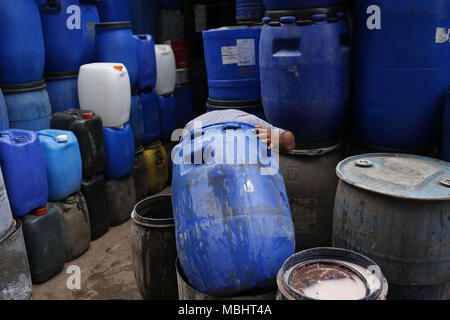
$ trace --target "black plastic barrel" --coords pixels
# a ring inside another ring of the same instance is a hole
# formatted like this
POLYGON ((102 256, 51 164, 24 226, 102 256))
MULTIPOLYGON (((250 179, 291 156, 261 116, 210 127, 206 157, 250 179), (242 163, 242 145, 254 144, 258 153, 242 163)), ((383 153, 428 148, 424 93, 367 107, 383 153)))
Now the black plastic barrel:
POLYGON ((122 224, 128 220, 136 202, 136 195, 135 186, 133 178, 131 173, 123 178, 115 180, 110 180, 106 182, 106 195, 107 205, 109 216, 110 226, 117 226, 122 224))
POLYGON ((48 206, 36 210, 32 213, 22 216, 23 230, 31 274, 32 282, 38 284, 43 283, 60 273, 63 270, 65 262, 65 249, 60 220, 59 215, 56 209, 48 206))
POLYGON ((89 217, 91 229, 91 240, 95 240, 99 238, 108 232, 109 228, 109 217, 106 200, 106 191, 105 180, 102 175, 98 175, 90 179, 83 179, 81 189, 81 191, 84 196, 86 200, 89 212, 89 217))
POLYGON ((60 216, 66 255, 66 262, 71 261, 82 255, 89 249, 91 237, 91 231, 88 208, 85 198, 80 192, 69 197, 63 201, 51 202, 51 205, 57 209, 60 216))
POLYGON ((142 298, 148 300, 177 300, 177 283, 176 272, 174 262, 177 256, 175 237, 175 230, 172 206, 172 199, 171 195, 160 195, 150 197, 138 203, 135 207, 132 216, 131 241, 135 276, 137 285, 142 298))
POLYGON ((261 100, 256 100, 234 101, 228 101, 214 100, 209 98, 206 107, 208 112, 215 111, 220 111, 230 109, 236 110, 243 111, 256 116, 261 119, 266 120, 266 118, 262 104, 261 100))
POLYGON ((75 109, 70 109, 63 112, 60 112, 53 114, 51 122, 51 128, 56 129, 72 131, 76 136, 79 144, 82 160, 84 178, 90 178, 97 174, 102 172, 105 167, 105 156, 102 126, 102 121, 100 117, 95 115, 92 111, 75 109))

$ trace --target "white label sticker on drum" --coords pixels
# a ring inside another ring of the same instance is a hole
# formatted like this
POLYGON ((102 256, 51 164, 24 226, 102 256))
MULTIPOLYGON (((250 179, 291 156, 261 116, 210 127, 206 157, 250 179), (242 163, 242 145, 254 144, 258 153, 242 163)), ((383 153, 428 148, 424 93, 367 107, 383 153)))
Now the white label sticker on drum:
POLYGON ((245 66, 256 65, 255 48, 255 39, 237 39, 238 63, 238 66, 245 66))
POLYGON ((226 47, 221 47, 222 60, 222 64, 225 65, 230 64, 234 64, 238 63, 238 48, 235 46, 230 46, 226 47))
POLYGON ((449 35, 450 29, 437 27, 436 32, 435 42, 438 44, 447 43, 445 42, 449 41, 449 35))

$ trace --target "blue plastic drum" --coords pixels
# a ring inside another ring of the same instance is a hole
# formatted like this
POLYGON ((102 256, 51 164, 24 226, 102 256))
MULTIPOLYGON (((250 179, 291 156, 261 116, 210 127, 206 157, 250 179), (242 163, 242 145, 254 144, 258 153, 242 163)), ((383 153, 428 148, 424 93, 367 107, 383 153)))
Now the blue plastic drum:
POLYGON ((266 292, 276 287, 276 276, 283 263, 295 250, 295 233, 285 187, 276 159, 267 153, 267 145, 260 143, 253 131, 254 127, 243 123, 223 123, 206 127, 185 137, 174 149, 172 192, 176 232, 177 250, 182 268, 191 286, 204 294, 225 297, 240 295, 250 291, 259 291, 266 292))
POLYGON ((106 160, 106 166, 103 172, 103 174, 106 180, 114 180, 119 179, 127 175, 132 171, 134 162, 135 152, 133 133, 130 125, 128 123, 121 129, 113 128, 103 127, 103 133, 104 145, 106 160))
POLYGON ((50 74, 46 74, 45 78, 47 85, 47 90, 51 104, 52 112, 53 113, 61 112, 70 109, 79 109, 78 90, 78 71, 73 72, 59 73, 50 74))
POLYGON ((158 94, 154 91, 148 91, 140 93, 140 97, 143 109, 144 127, 144 144, 146 145, 151 143, 161 138, 161 134, 160 114, 159 109, 159 98, 158 94))
MULTIPOLYGON (((131 21, 131 0, 101 0, 98 4, 98 10, 101 22, 108 22, 127 21, 131 21)), ((153 2, 157 1, 151 0, 153 2)))
POLYGON ((259 62, 259 47, 261 28, 237 27, 225 27, 222 28, 203 31, 205 57, 208 79, 209 95, 212 99, 219 100, 255 100, 261 98, 259 62))
POLYGON ((133 90, 131 98, 131 102, 130 117, 129 123, 133 132, 134 140, 136 149, 143 144, 144 138, 144 128, 143 109, 140 98, 138 90, 133 90))
POLYGON ((124 64, 130 77, 131 87, 136 87, 138 80, 138 70, 136 48, 131 28, 130 22, 126 21, 121 22, 101 23, 96 25, 96 53, 97 61, 101 62, 120 63, 124 64))
POLYGON ((341 132, 346 111, 349 103, 350 69, 350 51, 348 30, 345 15, 334 8, 329 9, 306 11, 298 16, 281 17, 281 23, 274 19, 269 26, 270 18, 265 18, 266 23, 261 33, 260 61, 262 101, 267 120, 275 126, 292 131, 297 143, 317 143, 336 138, 341 132), (303 21, 299 26, 296 21, 303 21))
POLYGON ((80 0, 81 11, 82 15, 82 23, 83 43, 83 47, 85 59, 83 63, 84 64, 92 63, 96 61, 95 50, 95 25, 100 22, 99 16, 97 8, 97 4, 101 0, 80 0))
POLYGON ((160 120, 161 134, 161 138, 166 139, 171 139, 172 134, 174 130, 178 128, 177 116, 176 101, 174 94, 171 94, 167 96, 159 96, 159 110, 160 120))
POLYGON ((413 153, 420 150, 429 149, 440 133, 442 112, 450 82, 450 44, 449 40, 450 18, 450 2, 446 0, 431 0, 426 2, 418 0, 399 0, 394 2, 387 0, 360 0, 355 2, 354 27, 355 31, 354 62, 355 66, 354 81, 354 116, 358 137, 363 145, 374 147, 399 150, 404 153, 413 153))
POLYGON ((0 88, 2 89, 8 112, 9 124, 9 128, 37 131, 51 128, 50 125, 52 111, 48 93, 47 93, 45 81, 41 81, 32 83, 16 85, 4 85, 0 88))
POLYGON ((3 130, 9 129, 9 122, 6 104, 5 100, 2 93, 1 88, 0 90, 0 131, 4 131, 3 130))
POLYGON ((252 23, 261 22, 262 17, 263 17, 265 12, 265 8, 262 0, 236 0, 236 20, 240 23, 252 23))
POLYGON ((39 207, 45 206, 48 200, 48 187, 46 169, 46 165, 43 151, 36 133, 30 131, 10 129, 0 132, 0 163, 12 211, 15 217, 20 217, 39 207))
POLYGON ((134 35, 134 37, 136 48, 138 71, 138 85, 140 90, 149 89, 155 87, 156 83, 156 66, 155 45, 154 40, 152 36, 148 34, 142 34, 140 35, 134 35))
POLYGON ((160 1, 144 0, 132 0, 131 3, 131 17, 132 29, 134 34, 147 34, 158 35, 159 25, 160 1))
POLYGON ((45 46, 45 69, 46 73, 55 72, 77 71, 84 61, 84 52, 82 26, 82 12, 79 0, 36 0, 40 8, 40 15, 41 15, 45 46))
POLYGON ((43 78, 45 59, 44 41, 39 11, 35 1, 31 0, 15 0, 13 1, 0 1, 0 84, 19 84, 39 81, 43 78))
POLYGON ((175 93, 176 109, 178 125, 179 127, 183 127, 190 121, 195 118, 194 97, 193 89, 191 84, 184 84, 177 86, 175 93))
POLYGON ((74 133, 70 131, 56 130, 50 129, 48 130, 42 130, 38 132, 39 139, 43 150, 46 163, 48 187, 49 193, 49 201, 61 201, 80 190, 82 179, 82 161, 78 141, 74 133))

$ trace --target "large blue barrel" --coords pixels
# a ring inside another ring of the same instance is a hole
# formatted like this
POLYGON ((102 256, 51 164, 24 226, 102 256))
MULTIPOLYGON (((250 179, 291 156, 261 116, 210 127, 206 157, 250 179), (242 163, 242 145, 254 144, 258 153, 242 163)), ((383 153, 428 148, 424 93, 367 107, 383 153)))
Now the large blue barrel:
POLYGON ((209 94, 212 99, 221 100, 251 100, 260 99, 261 95, 259 64, 259 48, 261 28, 235 27, 225 27, 222 28, 203 31, 204 46, 206 65, 208 77, 209 94))
POLYGON ((51 104, 52 112, 53 113, 61 112, 70 109, 79 109, 78 90, 77 79, 78 81, 78 71, 72 71, 74 72, 54 73, 45 75, 45 79, 47 84, 47 90, 51 104))
POLYGON ((174 130, 178 128, 177 117, 176 100, 174 94, 172 94, 165 96, 159 96, 159 112, 160 118, 161 138, 166 139, 170 139, 174 130))
POLYGON ((266 117, 262 105, 261 100, 245 101, 220 101, 216 100, 208 99, 206 106, 207 112, 227 110, 231 109, 236 110, 243 111, 247 113, 251 114, 265 121, 266 121, 266 117))
POLYGON ((267 10, 286 10, 299 9, 312 8, 327 7, 336 6, 342 3, 342 0, 263 0, 265 6, 267 10))
POLYGON ((265 12, 265 8, 262 0, 236 0, 236 20, 240 23, 249 23, 260 22, 265 12))
POLYGON ((138 72, 138 85, 140 90, 149 89, 155 87, 156 83, 156 66, 155 43, 153 37, 149 34, 141 34, 139 35, 134 35, 136 49, 138 72))
POLYGON ((44 70, 45 58, 44 40, 42 30, 41 21, 36 3, 31 0, 17 0, 13 1, 0 1, 0 84, 9 84, 26 83, 38 81, 42 79, 44 70))
POLYGON ((78 141, 74 133, 70 131, 47 129, 49 130, 42 130, 38 132, 39 139, 43 150, 46 163, 48 187, 49 192, 48 196, 50 201, 61 201, 80 190, 82 179, 82 161, 78 141))
POLYGON ((108 22, 127 21, 131 21, 131 4, 130 0, 100 0, 97 6, 101 23, 102 22, 108 22))
POLYGON ((57 72, 76 71, 84 61, 83 32, 82 34, 82 16, 79 0, 56 0, 52 1, 46 0, 36 0, 40 8, 41 17, 44 36, 45 48, 45 72, 57 72))
POLYGON ((15 217, 20 217, 39 207, 45 206, 48 200, 48 188, 45 159, 43 151, 36 133, 30 131, 10 129, 0 132, 0 163, 12 211, 15 217))
POLYGON ((178 126, 182 127, 190 121, 195 118, 194 98, 193 89, 191 84, 186 83, 181 85, 177 86, 175 93, 175 97, 177 118, 178 126))
MULTIPOLYGON (((334 138, 340 134, 349 99, 350 48, 348 44, 348 28, 343 13, 332 8, 323 10, 311 10, 297 13, 297 17, 289 16, 280 18, 280 23, 266 24, 261 33, 260 57, 262 101, 265 113, 269 122, 276 126, 292 131, 297 142, 318 142, 334 138), (297 19, 303 21, 301 25, 296 24, 297 19)), ((265 18, 266 23, 271 19, 265 18)))
POLYGON ((144 128, 143 109, 138 89, 132 91, 131 100, 130 116, 129 123, 133 132, 134 140, 136 149, 143 144, 144 136, 144 128))
POLYGON ((132 29, 134 34, 150 34, 157 38, 159 25, 160 1, 144 0, 131 0, 131 17, 132 29))
POLYGON ((450 66, 449 53, 450 47, 448 32, 450 25, 450 2, 445 0, 433 0, 425 2, 418 0, 401 0, 393 2, 388 0, 363 0, 355 2, 355 45, 354 104, 355 121, 360 141, 370 146, 409 151, 428 148, 437 136, 448 85, 450 81, 450 66))
POLYGON ((266 291, 274 288, 277 273, 284 261, 295 252, 294 228, 284 183, 275 158, 267 155, 267 145, 260 143, 253 131, 254 127, 246 124, 233 122, 206 126, 197 133, 192 132, 181 141, 175 148, 172 189, 177 246, 180 262, 190 285, 204 294, 219 296, 231 296, 254 290, 266 291), (245 143, 246 139, 255 143, 245 143))
POLYGON ((141 92, 140 96, 143 109, 144 127, 144 144, 146 145, 152 143, 153 141, 158 140, 161 136, 160 114, 159 111, 159 98, 158 94, 154 91, 150 91, 146 92, 141 92))
POLYGON ((96 25, 96 53, 97 61, 103 62, 118 63, 124 64, 130 77, 131 87, 137 86, 138 76, 138 70, 136 48, 131 28, 130 22, 126 21, 121 22, 101 23, 96 25))
POLYGON ((51 115, 52 113, 49 97, 46 89, 46 85, 44 80, 36 82, 24 84, 12 85, 4 85, 2 88, 8 112, 9 124, 10 128, 37 131, 50 128, 51 115))
POLYGON ((0 131, 2 131, 8 129, 9 129, 9 121, 6 104, 5 100, 2 93, 1 88, 0 90, 0 131))
POLYGON ((83 64, 92 63, 96 61, 95 50, 95 25, 100 22, 97 4, 100 0, 80 0, 82 25, 83 41, 84 60, 83 64))
POLYGON ((450 89, 449 87, 449 92, 447 100, 447 103, 444 110, 443 121, 442 145, 441 159, 450 162, 450 89))
POLYGON ((450 198, 450 163, 420 156, 396 154, 365 154, 346 159, 337 166, 337 174, 340 180, 336 195, 333 225, 333 246, 353 250, 365 255, 374 260, 384 272, 389 282, 389 299, 439 299, 448 300, 450 296, 448 288, 450 276, 450 198))
POLYGON ((106 180, 114 180, 122 178, 130 173, 133 168, 135 151, 133 133, 129 124, 127 123, 121 129, 113 128, 103 127, 103 133, 104 145, 106 160, 106 166, 103 172, 103 174, 106 180))

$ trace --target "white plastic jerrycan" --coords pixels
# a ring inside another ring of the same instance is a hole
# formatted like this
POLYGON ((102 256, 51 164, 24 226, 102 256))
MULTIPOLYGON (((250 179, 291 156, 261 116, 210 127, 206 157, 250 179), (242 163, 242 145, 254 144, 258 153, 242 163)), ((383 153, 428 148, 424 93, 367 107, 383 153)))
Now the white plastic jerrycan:
POLYGON ((175 92, 176 80, 176 67, 174 54, 172 49, 170 45, 155 45, 155 49, 157 70, 156 91, 161 96, 169 94, 175 92))
POLYGON ((129 121, 131 101, 131 88, 129 76, 126 67, 120 63, 92 63, 92 64, 81 65, 78 80, 78 89, 80 108, 92 111, 97 115, 101 117, 104 127, 121 127, 129 121))

